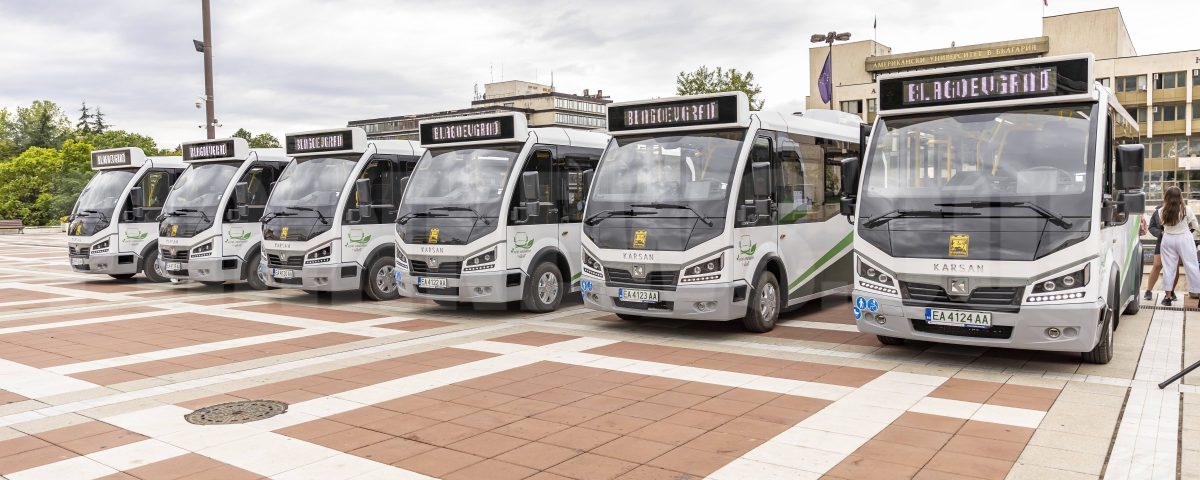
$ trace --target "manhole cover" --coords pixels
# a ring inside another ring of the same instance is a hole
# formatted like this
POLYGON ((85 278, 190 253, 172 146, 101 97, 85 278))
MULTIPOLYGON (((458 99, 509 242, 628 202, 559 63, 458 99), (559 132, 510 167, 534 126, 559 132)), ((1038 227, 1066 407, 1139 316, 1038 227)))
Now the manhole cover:
POLYGON ((200 425, 213 425, 236 424, 251 422, 266 419, 286 412, 288 404, 282 402, 267 400, 251 400, 225 403, 202 408, 186 415, 185 419, 190 423, 200 425))

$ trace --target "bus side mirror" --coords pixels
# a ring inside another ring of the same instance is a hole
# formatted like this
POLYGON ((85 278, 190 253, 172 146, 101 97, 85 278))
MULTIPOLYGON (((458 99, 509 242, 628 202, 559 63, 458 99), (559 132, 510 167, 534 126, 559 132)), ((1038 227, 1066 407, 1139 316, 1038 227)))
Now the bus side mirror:
POLYGON ((1145 212, 1145 192, 1135 191, 1137 192, 1121 192, 1117 194, 1117 212, 1124 215, 1133 214, 1140 215, 1145 212))
POLYGON ((841 173, 841 185, 842 197, 840 201, 840 213, 848 217, 854 216, 856 209, 855 207, 859 181, 859 175, 861 164, 858 158, 851 157, 842 160, 840 165, 841 173))
POLYGON ((539 191, 541 190, 540 181, 540 175, 536 172, 523 172, 521 177, 523 202, 527 212, 528 216, 535 216, 539 215, 539 191))
POLYGON ((1117 158, 1117 166, 1116 185, 1118 190, 1139 190, 1143 188, 1144 158, 1144 146, 1140 144, 1118 145, 1117 158))
POLYGON ((756 201, 770 196, 769 178, 770 172, 770 164, 767 162, 754 162, 751 166, 751 175, 753 194, 756 201))
POLYGON ((236 218, 239 219, 249 216, 248 197, 248 193, 249 191, 247 182, 238 182, 234 188, 234 195, 237 213, 236 218))
POLYGON ((131 204, 135 209, 143 207, 144 203, 144 200, 142 196, 142 187, 136 186, 131 189, 130 194, 130 198, 131 204))
POLYGON ((358 211, 361 219, 364 219, 372 217, 372 200, 373 198, 369 179, 359 179, 355 182, 357 194, 358 211))

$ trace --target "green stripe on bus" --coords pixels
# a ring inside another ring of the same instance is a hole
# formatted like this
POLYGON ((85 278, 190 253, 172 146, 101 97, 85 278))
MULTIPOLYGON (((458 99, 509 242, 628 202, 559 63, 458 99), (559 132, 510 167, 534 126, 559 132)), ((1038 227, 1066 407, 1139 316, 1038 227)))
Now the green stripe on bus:
POLYGON ((850 233, 827 252, 812 265, 796 280, 789 285, 789 292, 797 288, 809 277, 827 263, 834 259, 838 253, 851 244, 853 239, 853 233, 850 233))
MULTIPOLYGON (((1135 247, 1141 239, 1136 233, 1131 235, 1132 239, 1127 250, 1127 257, 1123 266, 1127 269, 1126 272, 1132 271, 1132 261, 1135 247)), ((1141 215, 1138 215, 1133 227, 1133 232, 1140 232, 1140 224, 1142 220, 1141 215)), ((1143 261, 1141 258, 1139 261, 1143 261)))

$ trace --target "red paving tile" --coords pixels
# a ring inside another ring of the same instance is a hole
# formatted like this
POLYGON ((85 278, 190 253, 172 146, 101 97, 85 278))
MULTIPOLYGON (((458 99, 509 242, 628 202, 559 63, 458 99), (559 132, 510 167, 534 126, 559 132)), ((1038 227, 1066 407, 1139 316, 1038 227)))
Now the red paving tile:
POLYGON ((55 323, 59 322, 97 319, 108 317, 154 312, 162 312, 162 309, 140 306, 124 306, 120 307, 97 309, 84 312, 76 312, 61 314, 51 314, 47 315, 31 314, 18 319, 0 320, 0 328, 8 328, 55 323))
POLYGON ((458 325, 454 323, 442 321, 421 319, 410 320, 378 325, 379 328, 386 328, 407 331, 417 331, 444 327, 458 325))
POLYGON ((541 332, 524 332, 521 333, 503 336, 490 339, 491 341, 520 344, 532 346, 542 346, 574 339, 581 337, 575 336, 558 334, 541 332))
POLYGON ((180 456, 130 469, 124 473, 140 479, 168 480, 185 479, 191 480, 208 479, 226 479, 233 480, 262 478, 261 476, 195 453, 189 453, 180 456))

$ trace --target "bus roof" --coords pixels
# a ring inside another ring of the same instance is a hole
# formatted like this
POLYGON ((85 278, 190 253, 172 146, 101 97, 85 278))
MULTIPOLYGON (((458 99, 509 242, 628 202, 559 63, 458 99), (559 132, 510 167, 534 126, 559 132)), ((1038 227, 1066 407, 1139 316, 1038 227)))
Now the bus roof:
POLYGON ((365 131, 359 127, 346 127, 337 129, 296 132, 285 134, 285 154, 293 157, 324 156, 346 154, 361 154, 367 152, 372 145, 378 153, 387 154, 410 155, 420 155, 423 151, 417 142, 402 140, 368 140, 365 131))
POLYGON ((792 133, 809 135, 854 143, 859 142, 859 127, 862 123, 861 118, 854 114, 839 111, 821 110, 811 110, 796 114, 785 114, 781 112, 751 112, 753 116, 759 119, 763 129, 792 133))
POLYGON ((975 64, 881 75, 878 81, 878 111, 880 116, 900 114, 1069 102, 1094 101, 1098 99, 1094 70, 1094 57, 1088 53, 975 64))

